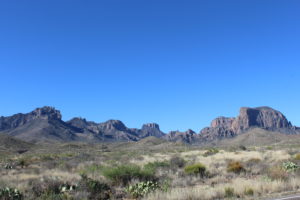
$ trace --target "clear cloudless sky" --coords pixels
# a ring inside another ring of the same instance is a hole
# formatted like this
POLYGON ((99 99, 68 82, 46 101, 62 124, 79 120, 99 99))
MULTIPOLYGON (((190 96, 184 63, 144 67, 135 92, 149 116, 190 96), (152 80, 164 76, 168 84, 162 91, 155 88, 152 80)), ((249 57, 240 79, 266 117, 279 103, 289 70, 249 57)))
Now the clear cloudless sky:
POLYGON ((163 131, 193 129, 198 132, 202 128, 209 125, 211 120, 218 116, 237 116, 240 107, 270 106, 284 113, 293 124, 300 125, 300 0, 165 0, 80 0, 0 0, 0 115, 7 116, 20 112, 24 113, 45 105, 53 106, 61 111, 65 121, 77 115, 99 123, 111 119, 120 119, 129 127, 141 127, 143 123, 158 122, 163 131))

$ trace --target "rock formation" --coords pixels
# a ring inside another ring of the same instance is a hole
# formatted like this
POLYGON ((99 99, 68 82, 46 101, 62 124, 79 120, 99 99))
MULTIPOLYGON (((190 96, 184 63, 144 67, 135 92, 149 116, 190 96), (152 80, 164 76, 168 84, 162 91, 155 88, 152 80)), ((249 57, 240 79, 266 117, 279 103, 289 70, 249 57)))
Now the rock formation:
POLYGON ((174 131, 172 131, 168 134, 164 136, 164 138, 170 141, 177 142, 193 143, 193 142, 197 141, 198 135, 199 134, 197 134, 192 130, 190 129, 184 132, 174 131))
POLYGON ((252 128, 258 127, 263 129, 268 130, 274 131, 286 134, 295 134, 299 133, 296 127, 291 124, 282 113, 269 107, 260 107, 254 108, 242 107, 239 114, 237 118, 219 117, 212 121, 211 126, 205 128, 200 131, 200 135, 201 141, 211 141, 215 139, 229 138, 245 132, 252 128))

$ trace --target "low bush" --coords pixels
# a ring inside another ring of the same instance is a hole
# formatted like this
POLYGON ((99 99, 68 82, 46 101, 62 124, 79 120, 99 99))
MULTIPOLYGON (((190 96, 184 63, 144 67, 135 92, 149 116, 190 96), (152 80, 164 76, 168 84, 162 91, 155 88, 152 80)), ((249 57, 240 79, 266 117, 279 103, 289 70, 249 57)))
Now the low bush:
POLYGON ((121 166, 113 167, 108 167, 103 169, 103 174, 105 177, 113 182, 113 184, 118 184, 127 185, 131 180, 136 179, 140 180, 141 181, 150 181, 155 179, 155 177, 152 169, 141 169, 139 166, 135 165, 119 165, 121 166))
POLYGON ((156 182, 150 181, 146 181, 148 182, 141 182, 134 185, 130 185, 130 186, 126 188, 126 190, 133 198, 137 198, 142 197, 160 188, 159 184, 156 182))
POLYGON ((206 169, 205 165, 204 165, 200 163, 196 163, 198 164, 189 165, 184 168, 185 173, 190 174, 201 175, 199 176, 204 177, 206 173, 206 169))
POLYGON ((233 162, 229 162, 227 166, 227 171, 230 172, 236 173, 238 174, 245 171, 245 169, 243 165, 238 161, 231 161, 233 162))
POLYGON ((23 196, 20 191, 14 188, 4 187, 6 188, 0 188, 0 200, 22 200, 23 198, 23 196))
POLYGON ((172 157, 170 160, 170 164, 172 168, 180 168, 184 167, 186 162, 183 158, 176 156, 172 157))
POLYGON ((211 148, 207 150, 203 155, 205 157, 213 155, 218 153, 219 151, 219 150, 215 148, 211 148))
POLYGON ((295 156, 295 160, 300 160, 300 153, 297 153, 295 156))
POLYGON ((223 190, 225 190, 225 197, 230 198, 234 196, 234 188, 230 187, 227 187, 223 190))

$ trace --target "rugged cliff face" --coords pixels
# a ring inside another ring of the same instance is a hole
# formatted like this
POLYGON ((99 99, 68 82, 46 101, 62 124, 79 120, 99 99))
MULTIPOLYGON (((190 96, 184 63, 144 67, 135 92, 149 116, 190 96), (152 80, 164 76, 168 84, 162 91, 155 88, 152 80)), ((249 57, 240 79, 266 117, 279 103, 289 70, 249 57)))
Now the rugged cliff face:
POLYGON ((239 134, 243 133, 252 128, 258 127, 266 130, 270 130, 286 134, 294 134, 298 133, 297 128, 290 123, 282 113, 278 111, 268 107, 260 107, 254 108, 242 107, 239 114, 237 118, 232 118, 220 117, 213 120, 210 127, 207 127, 201 130, 200 135, 201 141, 210 141, 216 139, 228 138, 233 137, 239 134))
POLYGON ((237 133, 243 132, 251 127, 259 127, 261 128, 274 130, 278 129, 282 129, 284 128, 289 129, 293 127, 291 123, 287 120, 285 116, 280 112, 271 108, 267 107, 251 108, 243 107, 240 109, 240 113, 239 115, 234 121, 232 125, 232 129, 237 133))

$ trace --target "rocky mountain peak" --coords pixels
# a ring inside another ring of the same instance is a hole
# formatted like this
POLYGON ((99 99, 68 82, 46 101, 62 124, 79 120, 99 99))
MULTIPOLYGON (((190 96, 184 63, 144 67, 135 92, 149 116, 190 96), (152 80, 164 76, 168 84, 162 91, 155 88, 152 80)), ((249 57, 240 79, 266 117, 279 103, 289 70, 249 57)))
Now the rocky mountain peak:
POLYGON ((76 118, 73 118, 67 122, 69 124, 75 127, 80 128, 82 129, 87 127, 88 125, 89 127, 89 124, 85 118, 78 117, 74 117, 76 118))
POLYGON ((147 137, 151 136, 160 137, 164 136, 164 134, 160 129, 158 124, 154 123, 147 123, 142 126, 141 133, 140 132, 141 137, 147 137))
POLYGON ((251 127, 258 127, 266 129, 272 129, 272 130, 284 128, 290 128, 293 126, 292 125, 281 112, 278 111, 269 107, 259 107, 255 108, 241 107, 239 115, 233 123, 232 125, 232 129, 236 132, 238 133, 248 129, 251 127))
POLYGON ((142 129, 156 129, 160 130, 159 125, 155 123, 146 123, 148 124, 144 124, 142 127, 142 129))
POLYGON ((61 120, 62 116, 59 110, 57 110, 53 107, 47 106, 44 107, 35 109, 35 110, 30 113, 30 114, 33 118, 50 119, 61 120))
POLYGON ((119 130, 126 130, 127 128, 123 123, 122 121, 118 120, 109 120, 105 122, 100 124, 101 127, 108 130, 116 129, 119 130))

